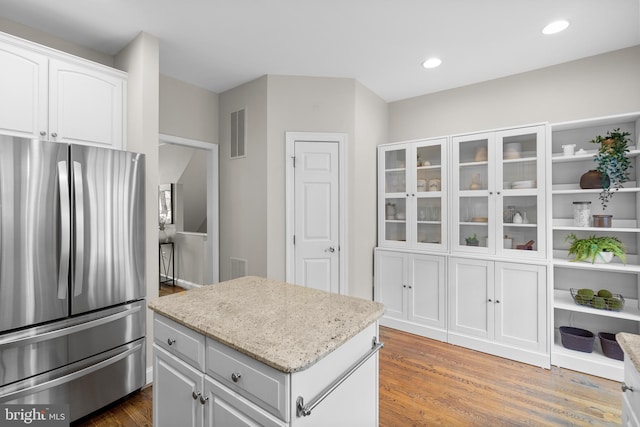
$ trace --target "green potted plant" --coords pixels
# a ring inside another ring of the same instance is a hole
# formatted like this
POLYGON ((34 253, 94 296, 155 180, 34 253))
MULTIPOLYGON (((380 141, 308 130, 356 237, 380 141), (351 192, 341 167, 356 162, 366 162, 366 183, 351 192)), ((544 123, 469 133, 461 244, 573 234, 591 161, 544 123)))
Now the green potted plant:
POLYGON ((465 238, 465 239, 467 246, 477 246, 479 245, 479 241, 477 237, 476 233, 474 233, 473 236, 469 236, 465 238))
POLYGON ((621 132, 618 127, 612 131, 608 131, 605 137, 599 135, 589 142, 600 144, 600 146, 594 160, 597 164, 596 170, 601 173, 602 185, 602 190, 599 197, 604 211, 613 194, 611 190, 617 191, 621 188, 623 183, 629 180, 629 170, 632 166, 628 156, 630 139, 626 138, 631 134, 628 132, 621 132))
POLYGON ((623 263, 626 263, 626 254, 625 249, 622 243, 618 238, 609 236, 598 236, 592 235, 586 238, 580 239, 573 232, 566 237, 565 241, 570 241, 569 255, 576 255, 574 261, 591 261, 591 263, 607 263, 611 261, 613 256, 617 256, 623 263))

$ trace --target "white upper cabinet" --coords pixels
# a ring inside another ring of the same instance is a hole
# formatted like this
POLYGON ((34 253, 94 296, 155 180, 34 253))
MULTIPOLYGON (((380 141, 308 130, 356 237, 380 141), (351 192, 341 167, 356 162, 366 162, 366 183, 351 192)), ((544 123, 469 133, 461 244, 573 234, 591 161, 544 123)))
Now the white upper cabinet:
POLYGON ((48 127, 47 120, 48 83, 47 79, 48 59, 43 55, 12 45, 3 43, 0 38, 0 98, 0 132, 17 136, 40 137, 40 131, 46 131, 48 127))
POLYGON ((378 185, 379 247, 408 248, 438 251, 447 251, 447 163, 446 138, 440 138, 395 144, 381 145, 378 150, 379 181, 378 185))
POLYGON ((51 59, 49 69, 49 136, 56 141, 122 148, 122 142, 124 138, 124 98, 125 82, 122 77, 113 74, 109 72, 103 72, 74 63, 51 59))
POLYGON ((539 259, 545 257, 545 165, 544 161, 545 139, 545 125, 520 128, 453 137, 452 150, 452 251, 510 257, 539 259))
POLYGON ((0 132, 16 136, 121 149, 125 149, 126 73, 98 64, 68 55, 0 33, 0 94, 0 132))

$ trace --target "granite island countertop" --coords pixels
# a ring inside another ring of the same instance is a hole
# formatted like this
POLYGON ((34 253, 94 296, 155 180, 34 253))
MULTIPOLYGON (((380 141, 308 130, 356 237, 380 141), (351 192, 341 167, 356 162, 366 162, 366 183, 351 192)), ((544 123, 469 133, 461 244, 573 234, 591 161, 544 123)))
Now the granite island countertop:
POLYGON ((629 357, 637 370, 640 372, 640 335, 633 334, 631 333, 621 332, 616 334, 616 340, 620 345, 624 352, 626 356, 624 357, 629 357))
POLYGON ((234 349, 283 372, 297 372, 307 368, 340 346, 382 316, 385 307, 380 303, 348 296, 339 295, 273 280, 251 276, 240 278, 154 299, 149 302, 150 309, 204 335, 212 338, 234 349))

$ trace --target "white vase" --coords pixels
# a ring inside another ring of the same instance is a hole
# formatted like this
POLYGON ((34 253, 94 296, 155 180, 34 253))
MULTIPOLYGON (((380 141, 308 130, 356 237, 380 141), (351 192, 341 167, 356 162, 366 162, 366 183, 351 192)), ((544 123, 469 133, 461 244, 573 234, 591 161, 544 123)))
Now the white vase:
POLYGON ((598 264, 602 264, 609 263, 612 261, 613 257, 614 256, 612 252, 603 252, 605 251, 601 252, 596 255, 594 263, 598 264))

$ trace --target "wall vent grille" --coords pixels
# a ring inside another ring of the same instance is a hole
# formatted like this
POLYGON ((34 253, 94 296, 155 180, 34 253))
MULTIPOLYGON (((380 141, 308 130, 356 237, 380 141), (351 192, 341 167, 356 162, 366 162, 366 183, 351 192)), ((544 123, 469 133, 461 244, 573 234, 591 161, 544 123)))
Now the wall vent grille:
POLYGON ((231 279, 247 276, 247 260, 238 258, 230 257, 231 265, 231 279))
POLYGON ((245 152, 246 118, 245 109, 244 109, 231 113, 231 149, 230 151, 232 159, 245 157, 245 152))

